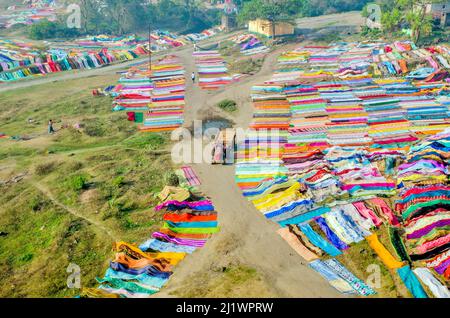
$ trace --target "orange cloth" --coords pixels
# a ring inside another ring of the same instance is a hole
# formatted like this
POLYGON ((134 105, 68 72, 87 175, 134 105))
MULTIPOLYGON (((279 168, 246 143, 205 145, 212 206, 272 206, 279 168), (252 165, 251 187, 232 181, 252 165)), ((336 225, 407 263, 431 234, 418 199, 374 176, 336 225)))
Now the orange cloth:
POLYGON ((291 233, 287 227, 285 227, 277 231, 277 232, 295 251, 302 257, 307 261, 310 262, 319 258, 316 254, 311 251, 304 246, 293 233, 291 233))

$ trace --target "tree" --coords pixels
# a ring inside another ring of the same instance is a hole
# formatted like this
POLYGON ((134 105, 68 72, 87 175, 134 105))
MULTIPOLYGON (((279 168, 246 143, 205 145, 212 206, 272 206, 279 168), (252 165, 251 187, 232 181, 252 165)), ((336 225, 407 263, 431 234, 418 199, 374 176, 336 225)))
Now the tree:
POLYGON ((427 6, 436 3, 446 3, 448 0, 398 0, 395 2, 388 0, 384 0, 380 2, 383 11, 382 22, 383 27, 386 31, 391 33, 399 29, 401 25, 407 23, 411 29, 411 37, 414 42, 419 42, 422 36, 430 34, 433 28, 432 19, 428 13, 427 15, 427 6))
POLYGON ((254 20, 259 18, 270 21, 272 26, 272 32, 275 38, 275 26, 277 22, 290 20, 296 16, 300 15, 305 4, 306 0, 253 0, 249 1, 243 2, 242 8, 238 16, 238 21, 242 24, 250 20, 254 20))

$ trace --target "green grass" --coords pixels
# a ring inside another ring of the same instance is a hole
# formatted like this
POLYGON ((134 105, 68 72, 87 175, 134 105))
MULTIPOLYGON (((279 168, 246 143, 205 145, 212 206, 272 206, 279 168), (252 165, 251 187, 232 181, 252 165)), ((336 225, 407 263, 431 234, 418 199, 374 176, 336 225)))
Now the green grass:
POLYGON ((132 243, 140 243, 149 238, 150 233, 162 225, 162 215, 153 211, 153 206, 157 204, 156 195, 171 180, 166 177, 173 169, 167 148, 168 134, 146 134, 138 133, 135 125, 127 121, 126 114, 111 112, 111 98, 94 98, 91 94, 92 88, 116 83, 117 76, 100 76, 86 79, 47 84, 0 94, 0 131, 9 135, 29 136, 30 140, 20 141, 2 140, 0 150, 0 176, 0 180, 8 180, 17 175, 26 173, 25 180, 5 186, 0 186, 0 231, 8 234, 0 239, 0 297, 74 297, 80 291, 67 288, 67 267, 71 262, 81 267, 83 288, 97 286, 95 276, 102 276, 113 256, 111 249, 114 238, 132 243), (50 137, 46 132, 47 120, 54 119, 57 133, 50 137), (79 123, 80 129, 70 128, 60 129, 63 124, 70 127, 79 123), (28 118, 33 118, 33 124, 28 124, 28 118))
POLYGON ((236 111, 237 111, 237 103, 234 101, 229 99, 225 99, 218 103, 217 106, 221 109, 227 112, 232 113, 236 111))

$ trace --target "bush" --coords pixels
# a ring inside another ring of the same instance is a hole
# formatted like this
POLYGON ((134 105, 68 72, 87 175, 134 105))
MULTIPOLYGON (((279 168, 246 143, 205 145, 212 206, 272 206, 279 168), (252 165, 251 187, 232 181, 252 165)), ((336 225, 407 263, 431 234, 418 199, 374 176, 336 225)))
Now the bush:
POLYGON ((44 207, 45 206, 45 202, 43 198, 41 196, 37 195, 30 199, 29 206, 32 211, 35 212, 41 211, 44 207))
POLYGON ((67 182, 68 187, 72 190, 75 191, 79 191, 87 188, 88 182, 88 180, 86 176, 82 175, 77 175, 70 177, 67 182))
POLYGON ((103 137, 106 133, 101 122, 99 120, 95 119, 89 119, 84 121, 83 120, 84 130, 84 131, 88 136, 93 137, 103 137))
POLYGON ((39 176, 44 176, 49 174, 54 171, 56 165, 55 162, 51 162, 47 163, 39 164, 35 167, 35 173, 39 176))
POLYGON ((165 178, 165 182, 167 185, 176 187, 179 186, 180 181, 176 173, 172 171, 166 173, 165 178))
POLYGON ((72 29, 68 28, 64 23, 52 22, 47 20, 43 20, 30 26, 28 30, 28 35, 31 39, 36 40, 40 40, 56 38, 72 38, 76 37, 80 35, 78 29, 72 29))
POLYGON ((119 177, 114 178, 112 182, 113 186, 118 187, 118 188, 125 184, 125 178, 122 176, 117 176, 119 177))
POLYGON ((227 99, 224 100, 218 103, 218 107, 225 111, 230 112, 235 112, 237 109, 237 104, 235 101, 227 99))

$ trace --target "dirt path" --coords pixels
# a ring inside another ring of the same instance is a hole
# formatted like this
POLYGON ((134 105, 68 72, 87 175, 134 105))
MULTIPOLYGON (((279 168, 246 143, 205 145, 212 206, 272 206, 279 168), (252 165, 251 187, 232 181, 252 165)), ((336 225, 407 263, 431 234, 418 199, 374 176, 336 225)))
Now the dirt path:
MULTIPOLYGON (((228 264, 236 261, 256 269, 272 289, 273 293, 279 297, 340 297, 339 293, 335 290, 322 278, 307 266, 307 262, 295 253, 276 233, 277 225, 264 218, 242 195, 234 180, 235 170, 233 166, 213 166, 206 164, 192 165, 202 181, 201 190, 210 197, 219 213, 219 220, 221 232, 213 237, 205 247, 186 259, 177 268, 167 287, 156 297, 166 297, 182 286, 189 283, 192 276, 217 266, 217 264, 228 264)), ((186 120, 187 124, 194 119, 201 119, 204 115, 214 111, 215 103, 225 98, 230 98, 238 101, 240 110, 235 119, 236 126, 247 127, 252 117, 253 108, 249 97, 251 86, 270 78, 278 55, 292 46, 290 45, 271 53, 267 58, 260 72, 256 75, 241 82, 228 86, 226 90, 214 93, 202 91, 197 85, 187 84, 187 99, 186 120)), ((184 61, 188 75, 195 69, 195 64, 189 52, 179 55, 184 61)))
POLYGON ((79 213, 75 210, 63 204, 56 199, 48 188, 42 183, 37 183, 32 181, 31 184, 32 185, 49 199, 52 203, 78 218, 87 221, 91 225, 93 225, 93 229, 98 232, 100 232, 104 235, 106 235, 114 242, 119 241, 117 237, 107 228, 100 222, 91 219, 79 213))

